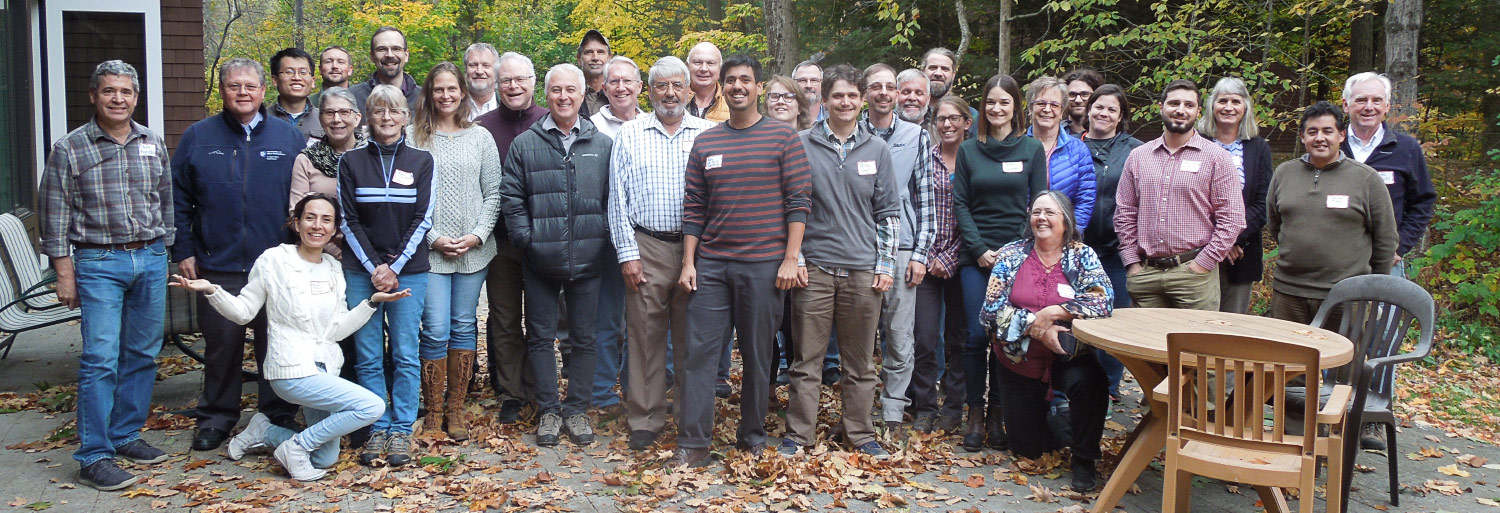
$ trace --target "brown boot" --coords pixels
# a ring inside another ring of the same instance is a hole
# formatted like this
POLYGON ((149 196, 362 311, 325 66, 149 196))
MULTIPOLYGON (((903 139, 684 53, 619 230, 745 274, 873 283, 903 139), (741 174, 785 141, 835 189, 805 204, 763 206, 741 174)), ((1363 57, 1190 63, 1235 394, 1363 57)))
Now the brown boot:
POLYGON ((1004 430, 1003 417, 1003 409, 999 406, 991 406, 987 409, 986 416, 986 423, 987 439, 986 444, 989 448, 1002 451, 1008 449, 1008 441, 1004 430))
POLYGON ((444 413, 444 399, 443 395, 448 365, 448 358, 441 359, 421 359, 421 384, 422 400, 426 408, 426 414, 423 418, 423 432, 441 431, 444 413))
POLYGON ((476 354, 474 350, 457 350, 449 349, 447 360, 448 374, 446 416, 448 437, 456 441, 464 441, 470 437, 464 419, 464 404, 473 370, 473 364, 476 354))
POLYGON ((965 431, 963 436, 962 443, 963 448, 970 452, 976 452, 982 449, 985 435, 984 430, 984 413, 979 407, 970 407, 967 414, 965 431))

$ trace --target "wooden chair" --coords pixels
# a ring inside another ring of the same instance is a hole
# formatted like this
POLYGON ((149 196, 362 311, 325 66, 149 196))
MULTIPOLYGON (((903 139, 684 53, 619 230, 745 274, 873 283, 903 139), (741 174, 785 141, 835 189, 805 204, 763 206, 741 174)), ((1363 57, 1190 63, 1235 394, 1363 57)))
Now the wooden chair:
POLYGON ((1344 418, 1351 390, 1348 386, 1335 387, 1326 407, 1318 412, 1314 401, 1303 403, 1302 435, 1286 435, 1289 409, 1285 395, 1288 381, 1304 374, 1310 387, 1317 387, 1319 354, 1315 348, 1227 334, 1177 333, 1168 335, 1168 377, 1155 392, 1167 394, 1168 416, 1163 511, 1189 511, 1192 474, 1258 486, 1267 509, 1288 510, 1284 500, 1269 488, 1297 488, 1301 491, 1300 512, 1314 512, 1314 493, 1319 455, 1330 457, 1328 503, 1336 509, 1342 500, 1341 477, 1343 454, 1344 418), (1233 380, 1233 401, 1222 385, 1210 391, 1208 373, 1233 380), (1318 425, 1329 425, 1329 437, 1316 436, 1318 425))

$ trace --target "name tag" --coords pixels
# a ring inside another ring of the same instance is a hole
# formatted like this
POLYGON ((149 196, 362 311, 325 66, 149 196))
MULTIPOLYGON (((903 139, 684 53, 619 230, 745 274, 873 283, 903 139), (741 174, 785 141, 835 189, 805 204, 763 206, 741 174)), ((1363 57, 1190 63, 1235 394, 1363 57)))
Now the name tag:
POLYGON ((681 148, 684 153, 688 153, 691 151, 694 141, 691 139, 683 139, 681 142, 681 148))
POLYGON ((1237 168, 1243 168, 1243 156, 1233 155, 1232 159, 1237 168))
POLYGON ((1059 296, 1067 299, 1071 299, 1075 298, 1075 292, 1073 288, 1068 284, 1064 283, 1059 283, 1057 287, 1057 291, 1059 296))
POLYGON ((1181 164, 1181 170, 1188 172, 1193 172, 1195 173, 1199 171, 1201 167, 1201 161, 1183 161, 1181 164))
POLYGON ((408 186, 413 184, 414 180, 413 174, 407 171, 396 169, 393 174, 392 181, 395 183, 408 186))
POLYGON ((707 157, 705 164, 705 169, 714 169, 722 167, 722 155, 712 155, 707 157))
POLYGON ((1024 168, 1024 163, 1017 161, 1011 162, 1002 162, 1002 171, 1005 173, 1018 173, 1022 172, 1024 168))
POLYGON ((1344 209, 1348 208, 1349 202, 1349 197, 1346 195, 1328 195, 1326 198, 1326 207, 1332 209, 1344 209))
POLYGON ((859 175, 864 176, 876 174, 877 170, 875 161, 866 160, 857 162, 857 171, 859 175))
POLYGON ((138 147, 140 148, 139 152, 142 157, 157 157, 156 147, 153 143, 143 143, 138 147))
POLYGON ((327 294, 332 292, 332 284, 330 281, 316 280, 310 282, 311 294, 318 295, 327 294))
POLYGON ((1389 185, 1395 184, 1395 171, 1377 171, 1382 180, 1384 184, 1389 185))

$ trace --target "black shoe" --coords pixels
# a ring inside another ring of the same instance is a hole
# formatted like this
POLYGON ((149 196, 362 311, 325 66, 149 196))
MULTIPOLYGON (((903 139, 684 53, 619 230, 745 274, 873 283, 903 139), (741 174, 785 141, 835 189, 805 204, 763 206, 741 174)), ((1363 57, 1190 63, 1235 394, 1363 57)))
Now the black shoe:
POLYGON ((961 416, 957 415, 938 415, 932 424, 932 430, 937 431, 941 431, 950 434, 956 434, 960 428, 962 421, 961 416))
POLYGON ((1386 451, 1387 447, 1384 436, 1385 432, 1383 424, 1365 424, 1362 430, 1359 442, 1362 450, 1386 451))
POLYGON ((137 438, 136 440, 115 448, 116 456, 140 464, 152 464, 159 463, 166 460, 168 456, 165 452, 152 446, 143 440, 137 438))
POLYGON ((688 448, 678 448, 672 458, 667 461, 667 468, 677 468, 681 467, 696 468, 706 467, 712 463, 711 454, 709 450, 705 448, 694 449, 688 448))
POLYGON ((101 491, 113 491, 128 487, 139 481, 140 477, 118 467, 113 459, 106 458, 80 469, 78 479, 80 483, 94 488, 101 491))
POLYGON ((1093 490, 1097 483, 1097 471, 1094 461, 1086 460, 1079 458, 1073 458, 1071 466, 1072 479, 1071 480, 1071 487, 1074 492, 1085 493, 1093 490))
POLYGON ((824 369, 821 382, 826 386, 831 386, 837 383, 841 380, 841 370, 837 367, 831 367, 824 369))
POLYGON ((229 433, 224 430, 213 428, 197 428, 191 444, 192 450, 199 451, 208 451, 217 450, 229 437, 229 433))
POLYGON ((520 414, 522 409, 522 402, 515 400, 505 400, 502 404, 497 417, 497 421, 501 424, 513 424, 519 421, 520 414))
POLYGON ((731 396, 733 391, 730 383, 726 380, 717 380, 714 386, 715 397, 720 398, 727 398, 731 396))
POLYGON ((927 434, 933 431, 935 420, 935 414, 919 414, 913 423, 913 429, 919 433, 923 434, 927 434))
POLYGON ((655 443, 659 433, 647 430, 634 430, 630 432, 628 439, 628 447, 632 450, 639 451, 647 449, 655 443))

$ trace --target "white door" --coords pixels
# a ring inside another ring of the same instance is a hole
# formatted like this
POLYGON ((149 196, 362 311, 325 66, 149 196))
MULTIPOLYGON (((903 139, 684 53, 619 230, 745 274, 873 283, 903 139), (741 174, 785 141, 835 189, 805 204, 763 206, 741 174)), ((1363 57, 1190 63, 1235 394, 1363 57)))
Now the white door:
POLYGON ((47 0, 44 5, 45 62, 40 83, 47 93, 41 113, 45 117, 46 139, 48 146, 87 120, 91 112, 87 92, 94 65, 105 60, 119 59, 135 63, 143 92, 137 108, 137 119, 159 134, 165 133, 162 85, 162 43, 160 2, 153 0, 47 0))

